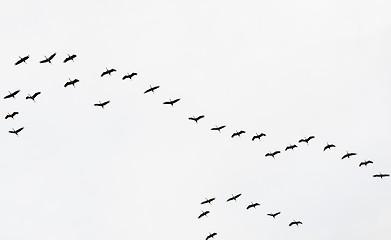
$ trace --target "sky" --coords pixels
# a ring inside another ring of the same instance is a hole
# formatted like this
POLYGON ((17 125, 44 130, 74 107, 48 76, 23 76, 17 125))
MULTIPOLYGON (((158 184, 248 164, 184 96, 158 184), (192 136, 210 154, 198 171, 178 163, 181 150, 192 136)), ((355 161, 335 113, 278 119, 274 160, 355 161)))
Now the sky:
POLYGON ((2 72, 0 93, 3 98, 10 91, 20 90, 15 99, 0 99, 0 114, 3 118, 0 128, 0 238, 9 240, 84 239, 205 239, 208 234, 216 232, 215 239, 388 239, 391 234, 391 183, 389 178, 378 179, 371 176, 380 172, 391 173, 391 124, 391 70, 391 30, 390 1, 350 1, 231 1, 79 1, 15 0, 0 3, 0 26, 2 30, 0 65, 2 72), (67 80, 76 78, 81 81, 74 87, 63 88, 67 80), (100 77, 107 67, 118 70, 109 76, 100 77), (74 62, 62 63, 68 54, 77 54, 74 62), (41 92, 34 102, 24 97, 37 91, 41 92), (20 57, 31 56, 25 64, 13 65, 20 57), (38 62, 57 52, 51 64, 38 62), (162 105, 164 101, 181 98, 174 106, 162 105), (266 152, 280 150, 275 159, 265 156, 266 152), (149 86, 161 86, 153 93, 143 94, 149 86), (7 131, 24 126, 18 137, 7 131), (236 202, 225 202, 230 196, 242 193, 236 202), (20 112, 14 119, 3 119, 14 110, 20 112), (297 141, 312 135, 316 137, 307 144, 297 141), (227 125, 220 133, 209 130, 219 125, 227 125), (187 118, 205 114, 197 124, 187 118), (231 138, 232 133, 241 130, 247 132, 240 137, 231 138), (359 163, 371 159, 374 164, 358 168, 359 163), (138 72, 132 79, 122 80, 124 74, 138 72), (108 100, 109 104, 103 109, 93 104, 108 100), (293 151, 283 151, 290 143, 299 146, 293 151), (349 159, 340 159, 347 152, 358 153, 349 159), (335 148, 323 152, 326 143, 336 144, 335 148), (252 201, 261 205, 254 209, 245 209, 252 201), (303 225, 288 227, 292 220, 302 221, 303 225), (257 133, 266 133, 260 140, 250 140, 257 133), (212 204, 201 205, 202 200, 213 197, 212 204), (266 214, 279 211, 280 215, 274 219, 266 214), (205 210, 211 211, 207 217, 197 218, 205 210))

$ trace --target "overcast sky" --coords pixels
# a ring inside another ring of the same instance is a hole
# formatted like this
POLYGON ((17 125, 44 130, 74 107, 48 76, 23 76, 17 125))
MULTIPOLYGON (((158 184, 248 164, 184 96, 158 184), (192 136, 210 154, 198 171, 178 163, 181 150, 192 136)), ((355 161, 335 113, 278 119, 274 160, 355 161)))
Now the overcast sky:
POLYGON ((21 89, 14 99, 0 99, 0 118, 0 239, 15 240, 80 240, 179 239, 202 240, 210 233, 217 232, 215 239, 325 239, 388 239, 391 234, 391 180, 372 178, 375 173, 391 173, 391 69, 391 3, 385 0, 365 1, 340 0, 336 1, 285 0, 271 1, 198 1, 191 3, 180 1, 21 1, 0 2, 1 56, 1 98, 10 92, 21 89), (68 78, 81 80, 75 87, 63 88, 68 78), (118 70, 110 76, 99 77, 106 67, 118 70), (30 55, 27 64, 13 65, 20 57, 30 55), (77 54, 74 62, 62 63, 67 54, 77 54), (161 87, 154 93, 143 94, 146 89, 157 84, 161 87), (38 91, 42 92, 34 102, 24 97, 38 91), (39 62, 56 51, 52 64, 39 62), (182 99, 172 107, 161 103, 176 98, 182 99), (353 158, 340 160, 347 151, 358 153, 353 158), (111 101, 104 109, 94 106, 98 101, 111 101), (364 167, 357 167, 363 160, 372 160, 375 164, 364 167), (209 130, 216 125, 227 125, 220 133, 209 130), (138 76, 123 81, 122 76, 136 71, 138 76), (281 150, 275 158, 265 157, 266 152, 281 150), (240 137, 230 138, 237 129, 247 131, 240 137), (217 199, 209 205, 201 205, 202 200, 213 197, 217 199), (316 137, 307 144, 297 141, 311 135, 316 137), (225 202, 229 197, 240 192, 237 202, 225 202), (327 142, 335 144, 334 150, 322 151, 327 142), (283 151, 290 143, 299 145, 294 151, 283 151), (187 117, 206 115, 196 124, 187 117), (7 132, 24 126, 18 137, 7 132), (262 132, 267 136, 252 142, 252 136, 262 132), (13 120, 3 118, 14 111, 20 112, 13 120), (304 225, 288 227, 292 220, 302 221, 304 225), (256 209, 245 209, 252 202, 261 203, 256 209), (206 218, 197 218, 205 209, 211 212, 206 218), (280 215, 275 219, 265 214, 279 211, 280 215))

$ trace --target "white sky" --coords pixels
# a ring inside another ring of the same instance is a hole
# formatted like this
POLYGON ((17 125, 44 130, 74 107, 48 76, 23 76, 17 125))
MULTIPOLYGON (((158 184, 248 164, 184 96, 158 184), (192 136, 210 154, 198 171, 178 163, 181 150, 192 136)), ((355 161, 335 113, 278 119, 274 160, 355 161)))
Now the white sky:
POLYGON ((10 91, 21 90, 15 99, 0 100, 0 113, 3 118, 8 112, 19 111, 15 119, 2 120, 0 131, 0 239, 14 240, 149 239, 204 239, 211 232, 217 232, 215 239, 388 239, 391 234, 391 179, 375 179, 371 176, 379 172, 390 173, 391 95, 391 18, 389 1, 281 1, 199 1, 192 3, 181 1, 22 1, 0 2, 1 56, 1 98, 10 91), (106 67, 118 69, 112 76, 99 77, 106 67), (315 135, 309 145, 296 143, 299 138, 315 135), (38 62, 57 51, 52 65, 38 62), (75 87, 63 87, 68 78, 81 80, 75 87), (26 64, 13 66, 20 56, 31 55, 26 64), (142 94, 151 85, 161 85, 155 94, 142 94), (112 101, 104 110, 93 106, 97 101, 112 101), (268 135, 260 141, 251 142, 252 135, 263 132, 268 135), (174 107, 162 105, 171 98, 182 98, 174 107), (61 63, 68 54, 77 54, 76 62, 61 63), (42 91, 34 103, 24 97, 37 91, 42 91), (243 193, 237 202, 225 202, 231 194, 243 193), (263 157, 268 151, 282 150, 274 159, 263 157), (209 130, 216 125, 228 125, 220 134, 209 130), (120 79, 128 72, 138 72, 132 81, 120 79), (243 129, 247 132, 239 138, 230 138, 232 132, 243 129), (374 161, 374 165, 359 168, 357 164, 367 159, 374 161), (186 118, 202 114, 206 116, 196 124, 186 118), (206 197, 216 197, 212 205, 199 205, 206 197), (359 153, 351 159, 341 160, 346 151, 359 153), (8 130, 25 127, 18 137, 11 135, 8 130), (293 153, 283 151, 290 143, 299 145, 293 153), (304 223, 299 227, 287 227, 291 220, 299 220, 304 223), (322 151, 328 141, 338 147, 326 152, 322 151), (196 219, 203 209, 211 211, 207 218, 196 219), (249 210, 244 209, 252 202, 259 202, 262 206, 249 210), (280 211, 281 215, 273 219, 265 214, 280 211))

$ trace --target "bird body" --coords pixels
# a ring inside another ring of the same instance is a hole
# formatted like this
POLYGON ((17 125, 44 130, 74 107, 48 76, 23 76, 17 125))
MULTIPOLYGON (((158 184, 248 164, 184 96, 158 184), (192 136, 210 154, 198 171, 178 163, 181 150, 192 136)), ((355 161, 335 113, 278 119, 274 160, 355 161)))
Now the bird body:
POLYGON ((17 134, 25 128, 23 127, 20 128, 16 130, 13 129, 8 132, 11 133, 12 133, 18 136, 20 136, 17 134))
POLYGON ((294 225, 299 226, 297 225, 301 224, 303 223, 301 221, 293 221, 288 225, 290 226, 294 225))
POLYGON ((74 85, 72 86, 75 87, 75 84, 80 81, 78 79, 70 80, 69 78, 69 81, 65 83, 64 87, 66 87, 70 85, 74 85))
POLYGON ((199 219, 204 216, 208 216, 206 215, 209 214, 209 211, 201 211, 203 212, 199 215, 198 219, 199 219))
POLYGON ((231 135, 231 139, 232 138, 236 136, 239 136, 240 138, 240 135, 245 133, 245 131, 244 130, 238 131, 240 132, 237 131, 231 135))
POLYGON ((180 98, 172 100, 171 99, 168 101, 162 103, 165 105, 169 105, 173 106, 174 104, 180 100, 180 98))
POLYGON ((368 161, 361 162, 359 165, 360 168, 362 165, 367 166, 368 164, 372 164, 374 163, 370 160, 366 160, 368 161))
POLYGON ((347 152, 341 159, 350 158, 352 156, 357 155, 357 153, 351 153, 347 152))
POLYGON ((26 99, 30 99, 34 101, 35 103, 35 99, 39 94, 40 96, 41 92, 37 92, 32 95, 28 94, 30 95, 26 96, 26 99))
POLYGON ((138 74, 134 72, 130 74, 129 73, 122 78, 122 80, 124 80, 128 78, 131 80, 133 76, 136 76, 138 74))
POLYGON ((389 174, 384 174, 381 173, 373 175, 373 177, 380 177, 382 179, 384 177, 388 177, 391 175, 389 174))
POLYGON ((10 97, 15 98, 16 94, 17 94, 21 91, 20 90, 16 90, 16 91, 11 93, 10 91, 9 94, 4 97, 4 99, 10 98, 12 98, 10 97))
POLYGON ((116 69, 111 68, 113 69, 107 69, 106 67, 106 71, 105 71, 101 74, 101 78, 102 77, 108 74, 108 75, 112 75, 110 74, 116 71, 116 69))
POLYGON ((227 126, 223 125, 218 127, 217 126, 213 128, 210 128, 212 129, 210 130, 217 131, 221 132, 219 131, 227 126))
POLYGON ((74 54, 70 55, 68 53, 68 57, 64 59, 66 60, 62 61, 65 63, 71 60, 74 61, 74 59, 77 55, 74 54))
POLYGON ((232 201, 232 200, 236 201, 237 198, 241 196, 241 194, 236 194, 238 195, 231 195, 233 196, 228 199, 227 198, 227 202, 232 201))
POLYGON ((266 157, 270 156, 274 158, 275 156, 276 155, 280 153, 280 151, 273 151, 275 152, 270 152, 266 154, 265 153, 265 157, 266 157))
POLYGON ((5 118, 5 119, 12 118, 13 119, 15 115, 19 114, 19 112, 14 112, 11 114, 8 113, 5 118))
POLYGON ((103 102, 98 101, 100 102, 93 105, 96 106, 102 107, 103 110, 104 108, 104 106, 108 104, 109 102, 110 104, 110 101, 106 101, 102 103, 103 102))
POLYGON ((47 63, 47 62, 51 63, 51 61, 54 57, 56 54, 57 53, 53 53, 50 57, 47 58, 45 55, 45 60, 40 61, 40 63, 47 63))
POLYGON ((282 212, 275 212, 277 213, 272 213, 266 215, 271 216, 274 218, 282 212))
POLYGON ((252 137, 252 141, 256 140, 254 139, 259 139, 259 141, 261 137, 266 136, 266 134, 262 133, 260 134, 256 134, 256 135, 252 137))
POLYGON ((157 86, 151 87, 150 85, 150 88, 145 91, 144 94, 145 94, 149 92, 155 93, 153 92, 161 86, 157 86))
POLYGON ((316 138, 314 136, 310 136, 306 138, 304 138, 299 140, 299 143, 304 142, 308 144, 311 139, 316 138))
POLYGON ((29 55, 26 56, 22 58, 23 57, 19 57, 20 59, 14 64, 17 65, 18 65, 23 62, 26 63, 26 61, 29 57, 29 55))
POLYGON ((261 205, 258 203, 250 203, 252 204, 248 205, 246 209, 255 208, 257 208, 255 207, 261 205))
POLYGON ((207 203, 212 204, 210 203, 216 199, 214 198, 207 199, 206 197, 206 200, 200 203, 202 204, 206 204, 207 203))
POLYGON ((203 116, 205 115, 201 115, 197 117, 192 116, 194 117, 190 117, 187 119, 195 121, 197 124, 199 120, 205 117, 203 116))
POLYGON ((294 150, 294 148, 297 148, 297 145, 293 144, 295 145, 290 145, 285 148, 285 151, 290 150, 288 149, 294 150))
POLYGON ((326 143, 328 144, 324 147, 324 151, 330 149, 334 147, 337 147, 333 144, 326 143))
POLYGON ((208 240, 210 238, 215 238, 213 237, 217 235, 217 233, 213 232, 215 233, 210 233, 206 238, 206 240, 208 240))

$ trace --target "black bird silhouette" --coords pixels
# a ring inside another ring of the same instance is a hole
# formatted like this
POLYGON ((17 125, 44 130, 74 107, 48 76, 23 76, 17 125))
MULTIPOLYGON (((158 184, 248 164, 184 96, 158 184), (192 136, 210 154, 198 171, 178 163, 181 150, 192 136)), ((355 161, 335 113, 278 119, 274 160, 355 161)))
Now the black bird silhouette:
POLYGON ((237 198, 241 196, 241 194, 233 195, 232 193, 232 198, 231 196, 228 200, 227 198, 227 202, 232 201, 232 200, 236 201, 237 198))
POLYGON ((17 94, 21 91, 20 90, 16 90, 16 91, 11 93, 9 90, 9 94, 4 97, 4 99, 10 98, 12 98, 10 97, 15 98, 16 94, 17 94))
POLYGON ((94 104, 94 106, 98 106, 103 108, 104 110, 104 106, 108 104, 109 103, 111 102, 109 100, 102 103, 100 100, 99 103, 94 104))
POLYGON ((63 62, 65 63, 71 60, 74 61, 74 58, 78 55, 72 54, 73 55, 66 54, 69 56, 66 58, 65 59, 63 62))
POLYGON ((265 136, 267 135, 263 133, 257 134, 256 132, 256 135, 252 137, 252 141, 256 140, 254 139, 259 139, 259 141, 261 137, 265 136))
POLYGON ((306 142, 308 145, 308 143, 311 139, 316 138, 314 136, 310 136, 307 138, 301 139, 300 138, 299 143, 304 142, 306 142))
POLYGON ((213 232, 215 233, 209 233, 209 234, 206 238, 206 240, 208 240, 210 238, 215 238, 213 237, 217 235, 217 233, 213 232))
POLYGON ((195 121, 197 124, 199 120, 205 117, 203 116, 205 115, 201 115, 197 117, 192 116, 194 117, 190 117, 187 119, 195 121))
POLYGON ((116 71, 116 69, 111 68, 113 69, 107 69, 106 67, 106 71, 105 71, 101 74, 101 78, 102 77, 108 74, 108 75, 112 75, 110 74, 116 71))
POLYGON ((162 103, 165 105, 169 105, 173 106, 174 104, 180 100, 180 98, 172 100, 171 99, 168 101, 162 103))
POLYGON ((150 84, 150 88, 143 93, 145 94, 149 92, 155 93, 153 92, 161 86, 156 86, 152 87, 150 84))
POLYGON ((226 127, 224 124, 223 126, 221 126, 217 127, 217 126, 213 128, 211 128, 211 130, 216 131, 216 130, 220 132, 220 130, 226 127))
POLYGON ((127 75, 125 75, 122 79, 122 80, 126 80, 124 79, 129 78, 131 80, 133 76, 136 76, 138 74, 134 72, 130 74, 128 72, 127 75))
POLYGON ((209 211, 201 211, 203 212, 199 215, 198 219, 204 216, 208 216, 206 215, 209 214, 209 211))
POLYGON ((276 151, 272 152, 274 153, 270 152, 266 154, 265 153, 265 157, 270 156, 274 158, 275 156, 275 155, 280 153, 280 151, 276 151))
POLYGON ((301 224, 303 223, 300 221, 294 221, 296 220, 292 221, 289 225, 290 226, 294 225, 299 226, 297 225, 301 224))
POLYGON ((294 150, 294 148, 297 148, 297 145, 294 144, 293 146, 292 144, 288 146, 285 148, 285 151, 290 150, 288 149, 294 150))
POLYGON ((328 149, 331 149, 333 147, 337 147, 333 144, 326 143, 328 144, 324 147, 324 151, 328 149))
POLYGON ((14 64, 17 65, 18 65, 23 62, 26 63, 26 61, 29 57, 29 55, 26 56, 22 58, 23 57, 19 57, 20 59, 14 64))
POLYGON ((282 212, 275 212, 277 213, 272 213, 266 215, 271 216, 274 218, 282 212))
POLYGON ((373 175, 373 177, 380 177, 382 179, 384 177, 388 177, 391 175, 389 174, 384 174, 381 173, 373 175))
POLYGON ((77 79, 72 80, 68 78, 69 80, 69 81, 65 83, 64 87, 66 87, 70 85, 74 85, 72 86, 75 87, 75 84, 80 81, 77 79))
POLYGON ((349 158, 352 156, 357 155, 357 153, 350 153, 348 152, 340 159, 349 158))
POLYGON ((8 113, 5 118, 6 119, 10 118, 14 119, 14 116, 20 113, 18 112, 14 112, 11 114, 8 113))
POLYGON ((202 204, 206 204, 207 203, 212 204, 210 203, 216 199, 214 198, 207 199, 206 197, 206 200, 200 203, 202 204))
POLYGON ((32 95, 28 94, 28 96, 26 96, 26 99, 32 99, 35 103, 35 99, 39 94, 40 96, 41 92, 37 92, 32 95))
POLYGON ((257 206, 261 205, 258 203, 254 203, 250 202, 252 203, 246 207, 248 208, 245 209, 256 208, 256 206, 257 206))
POLYGON ((56 53, 54 53, 49 57, 47 58, 45 55, 45 60, 40 61, 40 63, 47 63, 47 62, 51 63, 51 60, 55 57, 56 53))
POLYGON ((368 164, 372 164, 374 163, 370 160, 366 160, 368 161, 361 162, 359 165, 360 168, 362 165, 367 166, 368 164))
POLYGON ((232 138, 236 136, 239 136, 240 138, 240 135, 245 133, 245 131, 243 130, 238 131, 240 132, 237 131, 231 135, 231 139, 232 138))
POLYGON ((16 130, 13 129, 8 132, 11 133, 18 135, 16 136, 20 136, 17 134, 25 128, 23 127, 20 128, 16 130))

